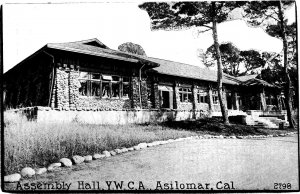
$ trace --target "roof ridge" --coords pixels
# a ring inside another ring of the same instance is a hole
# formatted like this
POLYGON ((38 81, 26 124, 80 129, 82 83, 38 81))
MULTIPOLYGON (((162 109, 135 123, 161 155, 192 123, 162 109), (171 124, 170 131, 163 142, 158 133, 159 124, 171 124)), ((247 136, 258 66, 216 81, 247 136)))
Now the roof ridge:
POLYGON ((100 45, 104 47, 106 49, 111 49, 108 47, 98 39, 96 38, 90 38, 92 39, 88 39, 77 41, 66 42, 54 43, 47 43, 47 45, 50 44, 71 44, 69 43, 74 44, 80 44, 89 46, 93 46, 94 45, 85 44, 87 43, 95 41, 96 42, 100 45))

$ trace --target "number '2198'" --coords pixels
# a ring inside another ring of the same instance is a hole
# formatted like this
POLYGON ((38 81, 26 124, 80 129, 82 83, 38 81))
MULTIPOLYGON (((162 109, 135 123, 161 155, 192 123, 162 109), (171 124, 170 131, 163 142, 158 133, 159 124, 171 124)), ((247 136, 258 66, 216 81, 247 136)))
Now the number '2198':
POLYGON ((292 187, 290 183, 274 183, 274 189, 291 189, 292 187))

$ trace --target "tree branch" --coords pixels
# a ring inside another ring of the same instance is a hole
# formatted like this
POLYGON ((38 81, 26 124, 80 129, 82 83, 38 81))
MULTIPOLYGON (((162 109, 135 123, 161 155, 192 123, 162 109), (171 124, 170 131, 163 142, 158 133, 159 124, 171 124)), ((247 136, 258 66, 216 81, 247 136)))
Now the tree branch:
POLYGON ((201 26, 206 27, 210 29, 212 29, 212 27, 211 26, 203 25, 205 24, 201 25, 201 26))

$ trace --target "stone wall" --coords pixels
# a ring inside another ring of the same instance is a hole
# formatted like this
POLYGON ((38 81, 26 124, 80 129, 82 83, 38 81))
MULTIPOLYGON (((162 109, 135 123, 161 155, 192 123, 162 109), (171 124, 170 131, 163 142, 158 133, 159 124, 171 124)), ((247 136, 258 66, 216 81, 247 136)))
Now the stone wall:
MULTIPOLYGON (((80 110, 78 111, 87 110, 129 110, 133 106, 138 109, 140 104, 139 92, 139 88, 138 77, 133 77, 131 84, 132 87, 130 96, 132 96, 133 100, 127 99, 100 99, 100 97, 94 97, 80 96, 79 92, 80 84, 78 79, 79 75, 78 70, 74 69, 64 69, 61 67, 56 69, 56 74, 55 83, 52 94, 51 105, 52 108, 56 108, 60 110, 80 110)), ((141 91, 144 97, 142 99, 143 108, 148 108, 149 106, 148 100, 147 85, 145 81, 144 81, 141 87, 141 91)))
POLYGON ((52 109, 48 107, 28 107, 30 108, 15 110, 11 110, 25 115, 30 120, 35 121, 41 123, 69 123, 74 122, 86 124, 95 124, 106 125, 108 124, 113 125, 134 124, 153 123, 169 121, 174 120, 174 121, 198 119, 203 117, 202 111, 194 111, 172 110, 155 110, 151 109, 147 110, 128 110, 124 111, 120 110, 110 111, 84 110, 80 111, 64 110, 60 110, 52 109))

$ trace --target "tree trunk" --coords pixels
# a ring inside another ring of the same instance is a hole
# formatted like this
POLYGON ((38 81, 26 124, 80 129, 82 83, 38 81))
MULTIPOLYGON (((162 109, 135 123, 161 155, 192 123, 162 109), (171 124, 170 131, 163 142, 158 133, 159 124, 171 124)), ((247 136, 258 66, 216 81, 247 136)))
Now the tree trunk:
POLYGON ((215 9, 216 9, 215 5, 215 2, 212 2, 212 17, 213 25, 212 29, 213 33, 214 46, 216 51, 217 64, 218 68, 218 75, 217 79, 218 85, 218 94, 220 106, 224 124, 229 124, 228 113, 227 107, 225 106, 223 97, 223 93, 222 88, 223 90, 222 83, 222 75, 223 77, 222 66, 221 56, 218 39, 217 28, 216 14, 215 9))
POLYGON ((284 91, 285 97, 285 102, 287 111, 287 115, 290 129, 291 128, 295 128, 294 119, 293 121, 292 114, 292 109, 291 92, 290 87, 291 89, 291 82, 290 77, 288 71, 288 66, 287 49, 288 49, 286 37, 286 29, 284 23, 283 13, 282 8, 282 3, 280 0, 278 3, 278 14, 280 22, 281 29, 282 29, 281 34, 283 42, 284 58, 284 65, 285 83, 284 91))

